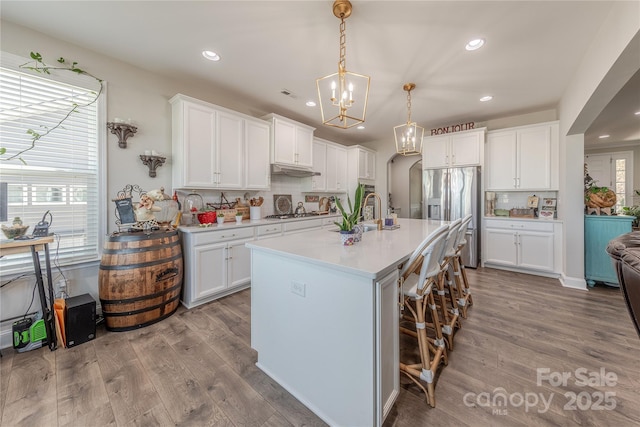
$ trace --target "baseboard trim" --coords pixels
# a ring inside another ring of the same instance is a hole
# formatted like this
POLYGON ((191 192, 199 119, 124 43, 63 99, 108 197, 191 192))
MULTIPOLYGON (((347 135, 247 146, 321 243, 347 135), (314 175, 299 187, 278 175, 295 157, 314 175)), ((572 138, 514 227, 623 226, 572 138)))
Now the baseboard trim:
POLYGON ((583 278, 571 277, 565 276, 563 273, 560 278, 560 281, 563 287, 581 290, 588 290, 586 280, 583 278))

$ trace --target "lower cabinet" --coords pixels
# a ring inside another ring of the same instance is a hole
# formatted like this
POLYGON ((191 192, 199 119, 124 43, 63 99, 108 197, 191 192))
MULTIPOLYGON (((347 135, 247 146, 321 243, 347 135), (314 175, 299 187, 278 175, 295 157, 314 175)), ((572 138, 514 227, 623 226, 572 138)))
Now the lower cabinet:
POLYGON ((250 285, 250 251, 245 247, 245 243, 253 239, 254 227, 245 227, 226 230, 196 233, 182 233, 183 239, 183 252, 185 263, 185 273, 182 300, 183 305, 190 308, 234 292, 250 285))
POLYGON ((340 219, 336 216, 328 217, 297 220, 293 221, 268 223, 254 226, 241 226, 225 225, 218 229, 207 229, 195 232, 181 232, 184 261, 184 279, 182 295, 182 304, 188 309, 233 293, 250 286, 251 278, 251 251, 244 245, 249 241, 280 236, 284 234, 300 233, 325 228, 335 227, 332 221, 340 219))
POLYGON ((632 224, 635 217, 622 215, 613 216, 601 215, 585 215, 584 227, 585 267, 585 276, 588 286, 593 287, 596 282, 603 282, 611 286, 619 286, 617 275, 610 257, 606 251, 609 241, 621 235, 632 231, 632 224))
POLYGON ((561 224, 557 222, 544 222, 544 220, 501 220, 485 219, 484 244, 484 265, 488 267, 503 267, 520 270, 525 272, 556 273, 560 272, 561 263, 559 257, 561 252, 559 244, 561 244, 561 224))

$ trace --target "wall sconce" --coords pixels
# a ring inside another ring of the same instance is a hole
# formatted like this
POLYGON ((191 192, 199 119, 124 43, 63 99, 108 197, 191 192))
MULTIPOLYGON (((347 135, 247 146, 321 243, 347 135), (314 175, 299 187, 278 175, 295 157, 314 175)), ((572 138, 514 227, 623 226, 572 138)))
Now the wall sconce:
POLYGON ((144 154, 139 156, 143 163, 149 167, 149 176, 153 178, 156 177, 156 169, 164 164, 167 158, 155 154, 155 151, 154 154, 144 154))
POLYGON ((137 132, 137 128, 129 123, 124 123, 121 119, 115 118, 113 122, 107 122, 107 128, 110 129, 111 133, 114 134, 118 137, 118 143, 120 148, 127 148, 127 139, 132 136, 137 132))

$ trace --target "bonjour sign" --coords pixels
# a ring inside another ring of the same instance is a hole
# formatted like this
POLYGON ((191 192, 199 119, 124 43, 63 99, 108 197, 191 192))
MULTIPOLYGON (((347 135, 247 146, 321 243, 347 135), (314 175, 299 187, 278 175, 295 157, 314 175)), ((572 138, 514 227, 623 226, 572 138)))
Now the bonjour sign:
POLYGON ((469 122, 467 123, 457 124, 444 127, 434 128, 430 130, 431 136, 435 135, 439 135, 456 132, 470 130, 475 128, 475 122, 469 122))

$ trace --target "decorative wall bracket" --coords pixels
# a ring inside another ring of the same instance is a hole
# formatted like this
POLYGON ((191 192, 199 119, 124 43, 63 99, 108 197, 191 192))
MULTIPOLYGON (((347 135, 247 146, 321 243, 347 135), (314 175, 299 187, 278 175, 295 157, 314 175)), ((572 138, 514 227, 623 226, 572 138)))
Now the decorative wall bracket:
POLYGON ((118 143, 120 148, 127 148, 127 139, 132 136, 137 132, 137 127, 126 123, 114 122, 108 122, 107 125, 108 129, 110 129, 111 133, 116 135, 118 138, 118 143))
POLYGON ((161 166, 166 162, 166 157, 159 156, 155 155, 146 155, 142 154, 144 155, 140 155, 140 159, 141 159, 143 163, 149 167, 149 177, 156 177, 156 171, 157 167, 161 166))

